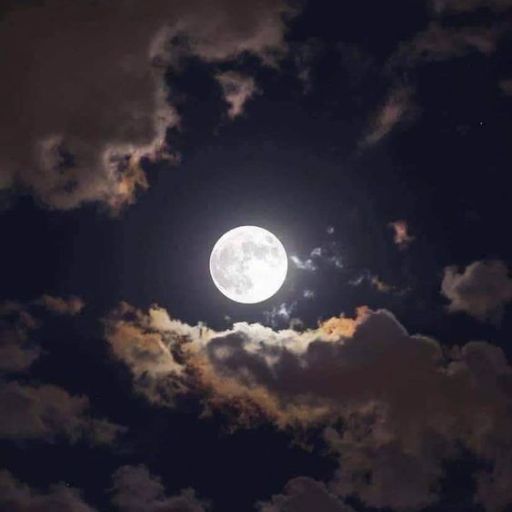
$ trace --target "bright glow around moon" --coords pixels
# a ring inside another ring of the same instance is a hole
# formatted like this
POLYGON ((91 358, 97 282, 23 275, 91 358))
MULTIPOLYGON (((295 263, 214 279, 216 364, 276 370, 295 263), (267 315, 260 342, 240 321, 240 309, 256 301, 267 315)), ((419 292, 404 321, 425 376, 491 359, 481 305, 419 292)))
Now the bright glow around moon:
POLYGON ((270 232, 262 228, 254 226, 240 226, 227 232, 216 242, 210 257, 210 272, 213 280, 218 289, 226 296, 235 302, 250 304, 261 302, 269 298, 279 290, 283 283, 287 274, 288 262, 287 254, 280 240, 270 232))

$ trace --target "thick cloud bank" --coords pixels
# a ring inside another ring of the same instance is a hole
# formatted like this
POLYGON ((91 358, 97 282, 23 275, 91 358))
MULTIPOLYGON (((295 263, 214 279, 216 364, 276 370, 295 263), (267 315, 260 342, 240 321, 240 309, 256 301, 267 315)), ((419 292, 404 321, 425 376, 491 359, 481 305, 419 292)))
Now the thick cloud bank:
POLYGON ((165 310, 154 306, 146 313, 123 304, 106 319, 106 337, 115 355, 129 367, 133 375, 135 388, 153 402, 170 405, 182 394, 195 394, 204 401, 205 409, 218 408, 233 416, 235 422, 248 425, 263 420, 284 428, 322 427, 326 441, 341 462, 330 486, 338 496, 356 495, 367 505, 402 510, 419 509, 438 500, 444 462, 456 457, 462 446, 490 468, 474 476, 477 483, 475 498, 490 510, 498 510, 512 501, 512 493, 507 483, 512 476, 512 445, 509 434, 512 428, 512 371, 501 349, 485 342, 471 342, 461 347, 447 348, 428 337, 409 334, 390 312, 360 309, 356 318, 331 318, 316 329, 299 332, 288 330, 276 331, 258 324, 237 323, 229 330, 217 332, 202 326, 191 326, 170 318, 165 310))
MULTIPOLYGON (((166 138, 166 129, 179 126, 179 116, 167 98, 168 92, 163 73, 169 68, 178 73, 176 65, 183 56, 193 56, 207 62, 232 61, 247 51, 268 63, 285 50, 283 16, 289 9, 279 0, 238 2, 233 0, 207 1, 122 0, 91 2, 87 0, 49 0, 9 10, 0 21, 0 46, 5 49, 0 56, 0 93, 3 122, 0 128, 0 189, 26 191, 48 207, 62 209, 74 208, 88 202, 100 202, 115 212, 134 201, 137 192, 149 186, 140 161, 145 157, 150 159, 173 158, 173 150, 166 138)), ((252 93, 250 78, 246 78, 236 93, 227 93, 231 116, 240 114, 244 102, 252 93)))

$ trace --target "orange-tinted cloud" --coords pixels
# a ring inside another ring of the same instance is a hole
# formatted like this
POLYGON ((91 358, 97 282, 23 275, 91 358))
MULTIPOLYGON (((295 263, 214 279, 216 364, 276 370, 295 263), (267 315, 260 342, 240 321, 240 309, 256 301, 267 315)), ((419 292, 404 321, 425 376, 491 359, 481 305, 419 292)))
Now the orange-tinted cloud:
POLYGON ((397 220, 389 223, 389 227, 391 227, 394 231, 393 242, 401 249, 405 249, 411 244, 414 239, 414 237, 409 234, 409 230, 407 221, 403 220, 397 220))
MULTIPOLYGON (((31 194, 41 205, 58 209, 72 209, 91 202, 101 203, 114 213, 135 201, 137 194, 147 188, 148 182, 142 163, 144 159, 176 161, 175 149, 168 143, 167 129, 179 128, 180 118, 174 106, 169 103, 169 91, 164 72, 171 67, 178 73, 180 59, 193 57, 209 63, 231 61, 248 52, 268 65, 285 52, 283 14, 292 12, 283 0, 246 1, 221 0, 213 4, 205 0, 133 2, 126 0, 103 2, 48 0, 19 7, 14 4, 0 18, 0 46, 5 49, 0 60, 0 76, 17 78, 0 80, 1 109, 4 122, 0 128, 0 189, 31 194)), ((249 96, 248 82, 235 95, 229 94, 234 116, 249 96)))
POLYGON ((65 298, 48 295, 44 294, 41 298, 36 301, 37 304, 41 305, 51 312, 61 315, 69 315, 74 316, 81 312, 85 304, 81 298, 76 296, 72 296, 65 298))
POLYGON ((265 421, 287 429, 323 428, 326 442, 341 464, 329 487, 336 496, 356 496, 368 506, 401 510, 419 509, 436 502, 438 496, 435 490, 444 474, 444 464, 461 446, 494 469, 475 475, 477 486, 475 497, 491 511, 495 502, 506 503, 512 500, 512 492, 506 483, 512 473, 511 450, 496 448, 507 446, 512 420, 512 397, 506 384, 512 377, 512 370, 501 349, 484 342, 472 342, 460 347, 448 348, 425 336, 410 335, 390 312, 362 309, 354 319, 341 317, 327 320, 314 329, 277 331, 259 324, 235 323, 231 329, 218 332, 201 325, 191 326, 170 318, 166 311, 154 306, 147 313, 124 306, 106 319, 106 336, 114 352, 131 370, 137 391, 160 404, 173 405, 176 395, 196 395, 205 406, 204 414, 213 409, 222 410, 233 420, 233 425, 249 425, 265 421))

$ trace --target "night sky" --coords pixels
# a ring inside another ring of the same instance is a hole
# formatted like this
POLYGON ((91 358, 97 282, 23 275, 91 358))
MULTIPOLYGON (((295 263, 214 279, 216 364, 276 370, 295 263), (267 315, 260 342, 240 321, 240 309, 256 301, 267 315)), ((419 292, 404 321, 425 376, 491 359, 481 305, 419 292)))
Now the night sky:
POLYGON ((0 8, 0 235, 0 512, 360 512, 385 511, 496 512, 512 510, 512 245, 510 233, 512 138, 512 0, 372 0, 287 2, 283 0, 2 0, 0 8), (209 260, 214 243, 229 229, 246 225, 261 226, 278 236, 288 253, 288 275, 281 289, 268 300, 255 304, 239 304, 222 295, 210 277, 209 260))

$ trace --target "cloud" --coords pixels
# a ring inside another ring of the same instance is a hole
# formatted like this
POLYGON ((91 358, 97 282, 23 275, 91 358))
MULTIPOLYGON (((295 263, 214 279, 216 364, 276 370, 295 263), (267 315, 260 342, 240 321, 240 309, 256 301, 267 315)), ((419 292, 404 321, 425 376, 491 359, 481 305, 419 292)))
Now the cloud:
POLYGON ((403 220, 399 220, 391 222, 387 225, 394 230, 394 235, 393 240, 395 244, 400 249, 405 249, 414 241, 414 237, 409 234, 409 230, 407 221, 403 220))
POLYGON ((432 7, 436 13, 441 14, 446 12, 457 13, 469 12, 481 8, 488 8, 495 11, 503 11, 512 8, 512 0, 431 0, 432 7))
POLYGON ((40 322, 36 317, 31 305, 40 305, 50 311, 63 315, 77 315, 83 307, 84 303, 79 297, 72 296, 67 299, 48 295, 44 295, 27 305, 11 301, 0 302, 0 373, 19 373, 27 371, 35 360, 40 356, 41 351, 39 347, 30 341, 30 333, 40 326, 40 322))
MULTIPOLYGON (((26 378, 32 364, 37 360, 41 353, 40 347, 31 340, 31 333, 41 325, 41 320, 37 320, 29 310, 30 306, 26 306, 13 302, 0 303, 0 408, 2 412, 0 419, 0 438, 10 440, 42 439, 48 441, 64 438, 71 442, 83 439, 100 444, 111 443, 124 429, 106 420, 94 418, 90 413, 89 399, 85 396, 73 396, 61 387, 45 384, 32 385, 26 382, 26 378), (12 375, 25 373, 23 382, 11 379, 12 375)), ((51 297, 59 306, 66 305, 66 311, 59 312, 76 314, 76 307, 70 309, 69 304, 81 304, 81 300, 76 297, 68 303, 62 299, 51 297)), ((42 299, 33 301, 33 304, 40 304, 42 299)))
POLYGON ((505 26, 494 25, 489 27, 477 26, 468 26, 454 27, 444 26, 433 20, 425 30, 420 32, 411 40, 402 45, 392 59, 392 64, 400 63, 401 65, 416 66, 421 62, 436 61, 442 61, 464 56, 475 51, 489 57, 495 52, 498 41, 505 30, 505 26))
POLYGON ((461 347, 445 348, 429 337, 409 334, 389 311, 361 309, 355 318, 333 317, 313 329, 298 332, 291 330, 276 331, 258 324, 235 323, 231 329, 218 332, 203 326, 189 326, 171 318, 165 311, 155 306, 147 314, 125 306, 106 319, 106 336, 116 356, 130 368, 138 391, 156 403, 172 405, 180 394, 198 396, 206 410, 221 409, 238 425, 251 425, 265 420, 282 428, 323 429, 325 440, 341 464, 329 487, 338 496, 355 496, 368 506, 401 510, 419 509, 438 500, 445 461, 455 457, 462 446, 489 468, 474 476, 478 484, 475 496, 491 511, 495 503, 512 503, 512 491, 508 485, 512 456, 509 434, 512 427, 511 398, 512 370, 501 349, 484 342, 470 342, 461 347))
POLYGON ((303 294, 303 298, 308 299, 313 299, 315 296, 316 295, 314 290, 308 289, 304 289, 303 294))
POLYGON ((297 269, 301 270, 312 271, 312 272, 316 271, 318 267, 315 263, 312 258, 301 259, 301 258, 296 255, 291 255, 290 259, 297 269))
POLYGON ((379 108, 370 126, 369 131, 362 141, 362 146, 369 146, 377 143, 391 132, 395 127, 412 118, 415 109, 412 100, 412 89, 405 87, 399 87, 392 90, 384 102, 379 108))
MULTIPOLYGON (((206 504, 196 498, 193 490, 188 489, 175 496, 166 497, 164 488, 159 479, 151 475, 145 466, 124 466, 116 470, 112 476, 113 483, 112 490, 112 502, 120 512, 203 512, 207 510, 206 504)), ((90 507, 83 499, 80 491, 65 483, 61 483, 51 486, 47 492, 41 492, 16 479, 9 471, 0 470, 0 505, 2 509, 11 512, 96 512, 95 508, 90 507)))
POLYGON ((79 491, 64 484, 58 484, 51 487, 47 493, 40 492, 19 481, 8 471, 0 470, 0 504, 3 510, 10 512, 43 512, 47 511, 56 512, 95 512, 94 509, 87 505, 83 500, 79 491))
POLYGON ((507 79, 509 80, 503 80, 499 82, 499 85, 503 93, 506 95, 512 96, 512 79, 507 79))
POLYGON ((168 100, 169 91, 164 76, 168 66, 178 72, 178 62, 189 55, 209 63, 232 61, 243 54, 250 52, 268 65, 287 50, 284 41, 284 16, 292 11, 280 0, 249 1, 221 0, 213 4, 205 0, 133 2, 120 0, 100 4, 87 1, 49 0, 20 8, 14 6, 4 14, 0 23, 0 46, 10 49, 0 59, 0 74, 7 78, 0 82, 1 107, 4 121, 0 130, 0 189, 32 194, 41 204, 50 208, 71 209, 91 202, 100 203, 115 213, 135 201, 137 193, 149 187, 143 164, 144 160, 176 159, 175 149, 168 143, 167 129, 179 127, 180 116, 168 100))
POLYGON ((301 258, 296 255, 292 255, 290 258, 295 267, 301 270, 311 271, 313 272, 317 270, 321 264, 331 266, 339 269, 343 268, 343 260, 336 242, 330 242, 327 244, 312 248, 307 258, 301 258))
POLYGON ((159 478, 151 475, 145 466, 139 466, 124 466, 118 469, 113 475, 112 502, 122 512, 205 512, 206 504, 196 498, 194 491, 188 488, 178 495, 170 497, 166 496, 164 487, 159 478))
POLYGON ((271 310, 263 312, 266 322, 274 327, 280 323, 283 322, 289 323, 291 319, 291 316, 296 309, 299 302, 295 301, 291 303, 282 303, 274 307, 271 310))
POLYGON ((38 325, 34 317, 23 308, 20 304, 7 302, 0 304, 0 373, 21 373, 26 371, 40 355, 40 348, 29 341, 28 337, 30 330, 35 329, 38 325))
POLYGON ((307 477, 297 477, 287 482, 282 494, 272 496, 269 502, 260 502, 257 507, 260 512, 309 512, 313 511, 330 512, 352 512, 353 508, 343 503, 338 497, 331 493, 323 483, 307 477))
POLYGON ((348 284, 352 286, 359 286, 364 283, 369 286, 382 293, 392 293, 401 295, 406 293, 409 290, 405 289, 401 289, 395 286, 384 281, 378 276, 374 274, 367 270, 363 270, 361 273, 349 281, 348 284))
POLYGON ((451 301, 447 308, 449 312, 464 312, 482 321, 489 321, 499 322, 505 305, 512 300, 512 279, 509 274, 509 270, 504 262, 497 260, 493 261, 477 261, 470 264, 461 272, 454 266, 444 268, 444 275, 441 286, 441 294, 451 301))
POLYGON ((110 444, 123 429, 105 420, 94 419, 89 413, 90 405, 87 397, 70 395, 67 391, 59 387, 51 385, 41 385, 33 386, 14 381, 9 382, 0 382, 0 407, 3 411, 0 420, 0 438, 9 440, 32 439, 42 439, 48 441, 52 441, 62 437, 71 442, 75 442, 81 439, 86 439, 93 443, 102 444, 110 444))
POLYGON ((393 291, 394 287, 380 279, 378 276, 374 275, 371 279, 371 283, 379 292, 386 293, 393 291))
POLYGON ((67 298, 64 298, 47 295, 43 295, 36 303, 45 307, 49 311, 61 315, 69 315, 74 316, 81 312, 81 311, 85 305, 84 301, 80 298, 76 296, 71 296, 67 298))
POLYGON ((225 100, 229 104, 228 115, 231 119, 233 119, 243 114, 246 102, 254 96, 254 94, 258 92, 253 78, 234 71, 227 71, 216 75, 217 80, 221 86, 225 100))

